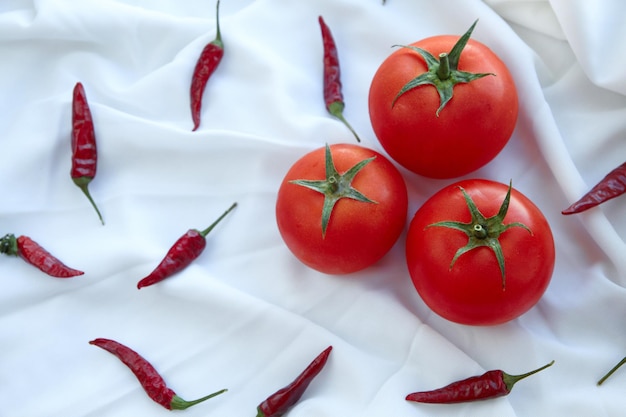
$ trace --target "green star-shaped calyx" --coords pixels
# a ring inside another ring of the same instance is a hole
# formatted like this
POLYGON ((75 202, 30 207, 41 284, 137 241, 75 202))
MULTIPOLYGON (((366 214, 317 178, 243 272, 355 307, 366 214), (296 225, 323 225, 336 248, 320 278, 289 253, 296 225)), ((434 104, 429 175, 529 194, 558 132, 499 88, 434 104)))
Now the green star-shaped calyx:
POLYGON ((456 221, 442 221, 428 225, 427 227, 445 227, 463 231, 468 237, 468 243, 464 246, 458 249, 453 258, 450 265, 450 269, 452 269, 457 259, 462 255, 470 251, 479 247, 489 247, 494 253, 501 272, 503 291, 505 288, 506 281, 505 274, 505 264, 503 252, 499 240, 500 235, 507 230, 513 227, 522 227, 532 235, 532 231, 525 225, 519 222, 510 223, 505 225, 503 221, 507 213, 509 207, 512 183, 510 183, 504 200, 497 214, 491 217, 487 218, 481 213, 472 199, 462 187, 459 187, 464 197, 466 203, 471 215, 471 219, 469 223, 465 223, 456 221))
POLYGON ((344 173, 340 174, 335 167, 332 157, 330 146, 326 143, 325 154, 325 172, 326 178, 323 180, 308 180, 302 179, 289 181, 291 183, 311 189, 323 194, 324 198, 321 223, 322 229, 322 236, 325 237, 329 221, 335 204, 342 198, 348 198, 367 203, 376 203, 354 188, 351 184, 356 175, 368 164, 375 159, 375 156, 361 161, 356 164, 344 173))
POLYGON ((410 45, 393 45, 399 47, 408 48, 420 54, 426 62, 428 70, 406 83, 397 94, 392 103, 392 108, 398 99, 405 93, 419 86, 426 85, 432 85, 437 89, 440 99, 440 105, 436 112, 437 118, 441 111, 452 98, 454 86, 460 83, 468 83, 477 79, 490 75, 496 75, 491 73, 472 73, 458 70, 458 65, 461 54, 466 45, 477 22, 476 20, 466 33, 460 37, 449 53, 444 53, 440 54, 438 59, 429 52, 421 48, 410 45))

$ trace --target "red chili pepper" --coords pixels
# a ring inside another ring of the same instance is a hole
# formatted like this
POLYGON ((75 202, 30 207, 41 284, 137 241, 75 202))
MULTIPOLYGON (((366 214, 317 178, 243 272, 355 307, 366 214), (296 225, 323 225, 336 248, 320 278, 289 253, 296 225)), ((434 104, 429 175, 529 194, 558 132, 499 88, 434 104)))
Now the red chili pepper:
POLYGON ((601 204, 609 200, 626 193, 626 162, 608 173, 604 178, 579 200, 566 209, 561 212, 566 215, 579 213, 601 204))
POLYGON ((51 276, 61 278, 68 278, 84 274, 84 272, 68 267, 58 259, 52 255, 37 243, 27 236, 20 236, 16 238, 14 234, 6 234, 0 241, 0 253, 20 257, 28 263, 36 267, 45 273, 51 276))
POLYGON ((554 361, 535 370, 522 375, 509 375, 500 370, 495 370, 489 371, 479 376, 475 376, 462 380, 454 382, 442 388, 430 391, 417 392, 407 395, 406 400, 411 401, 425 403, 440 403, 438 404, 469 402, 479 400, 484 400, 508 395, 512 389, 515 383, 522 379, 534 374, 552 365, 554 361))
POLYGON ((599 386, 605 381, 616 371, 623 365, 626 363, 626 357, 624 357, 621 361, 616 364, 612 369, 597 382, 598 387, 599 386))
POLYGON ((190 92, 192 119, 194 124, 192 131, 197 130, 200 124, 201 118, 202 99, 208 80, 215 70, 221 61, 224 53, 224 45, 222 41, 219 22, 219 8, 220 0, 218 0, 216 7, 216 38, 204 47, 197 62, 193 73, 190 92))
POLYGON ((333 346, 329 346, 314 359, 308 366, 293 382, 277 391, 261 403, 257 408, 258 413, 256 417, 278 417, 283 415, 287 410, 298 402, 308 387, 310 383, 321 371, 324 368, 333 346))
POLYGON ((135 375, 145 391, 152 400, 169 410, 183 410, 228 391, 224 389, 192 401, 187 401, 178 396, 174 391, 167 386, 163 378, 157 371, 152 364, 132 349, 114 340, 98 338, 89 342, 91 344, 99 347, 109 352, 119 358, 135 375))
POLYGON ((137 285, 138 289, 149 286, 161 281, 185 268, 202 253, 206 245, 206 236, 230 211, 236 207, 237 203, 235 203, 227 210, 214 222, 209 227, 202 231, 195 229, 191 229, 177 240, 157 267, 147 276, 139 281, 137 285))
POLYGON ((71 144, 72 150, 72 165, 70 174, 73 181, 85 194, 96 211, 101 222, 105 224, 99 210, 91 196, 88 189, 88 184, 95 178, 97 167, 97 150, 94 126, 91 113, 84 89, 82 84, 78 81, 73 91, 72 118, 71 144))
POLYGON ((340 68, 337 48, 330 29, 326 24, 320 15, 318 19, 320 25, 323 43, 324 52, 323 59, 324 64, 323 69, 324 93, 324 98, 327 111, 332 115, 336 117, 343 122, 354 135, 357 141, 360 142, 360 138, 355 131, 347 121, 343 115, 343 111, 345 107, 340 76, 340 68))

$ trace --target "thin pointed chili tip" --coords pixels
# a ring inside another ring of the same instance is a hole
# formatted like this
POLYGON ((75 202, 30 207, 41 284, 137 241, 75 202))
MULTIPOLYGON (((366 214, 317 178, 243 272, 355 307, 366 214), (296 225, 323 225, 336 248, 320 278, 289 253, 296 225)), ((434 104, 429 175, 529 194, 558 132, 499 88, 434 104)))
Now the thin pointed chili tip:
POLYGON ((196 131, 200 126, 203 97, 208 81, 222 60, 224 53, 224 44, 222 40, 219 17, 219 12, 220 0, 216 4, 216 35, 215 39, 206 45, 203 49, 197 61, 193 72, 190 90, 190 103, 193 126, 192 131, 196 131))
POLYGON ((333 347, 329 346, 323 351, 299 374, 297 378, 288 385, 280 389, 263 401, 257 408, 257 417, 278 417, 283 415, 298 402, 312 381, 322 370, 325 366, 333 347))
POLYGON ((521 380, 539 372, 553 365, 554 361, 551 362, 541 367, 527 373, 520 375, 510 375, 500 370, 492 370, 480 375, 457 381, 441 388, 429 391, 414 392, 406 396, 406 400, 414 402, 440 404, 449 404, 492 399, 508 395, 516 383, 521 380))
POLYGON ((206 237, 224 217, 226 217, 238 204, 235 202, 207 228, 203 230, 193 229, 189 230, 175 242, 155 269, 150 274, 139 281, 136 288, 140 289, 155 284, 167 278, 184 269, 192 263, 204 250, 206 246, 206 237))
POLYGON ((172 389, 167 386, 165 381, 152 364, 134 350, 129 347, 111 339, 99 338, 89 341, 89 344, 102 348, 115 356, 131 370, 148 396, 155 402, 169 410, 183 410, 226 392, 228 389, 223 389, 192 401, 185 400, 176 394, 172 389))
POLYGON ((341 121, 352 133, 358 142, 361 141, 358 135, 343 114, 345 104, 342 89, 340 65, 339 64, 338 50, 330 29, 321 15, 318 19, 320 26, 324 50, 323 57, 323 89, 324 99, 327 111, 341 121))
POLYGON ((611 171, 599 182, 581 198, 566 209, 562 211, 563 215, 577 214, 597 206, 607 201, 620 196, 626 193, 626 162, 611 171))
POLYGON ((98 208, 89 191, 88 186, 91 181, 95 178, 97 170, 97 162, 98 158, 94 125, 88 101, 82 83, 78 82, 73 89, 72 112, 71 146, 72 156, 72 163, 70 175, 76 186, 78 186, 85 195, 95 210, 102 224, 104 225, 104 220, 98 208))
POLYGON ((83 275, 83 271, 77 270, 69 267, 29 237, 25 236, 16 237, 12 234, 8 234, 0 239, 0 252, 10 256, 18 256, 28 263, 36 267, 43 272, 50 276, 58 278, 68 278, 83 275))

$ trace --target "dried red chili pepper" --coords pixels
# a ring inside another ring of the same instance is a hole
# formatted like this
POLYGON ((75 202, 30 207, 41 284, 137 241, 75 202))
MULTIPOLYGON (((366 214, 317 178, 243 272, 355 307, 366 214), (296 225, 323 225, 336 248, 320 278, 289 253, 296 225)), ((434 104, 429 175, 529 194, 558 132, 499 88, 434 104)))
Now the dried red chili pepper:
POLYGON ((117 357, 133 372, 145 391, 152 400, 169 410, 183 410, 199 403, 228 391, 223 389, 198 399, 190 401, 186 401, 176 394, 172 389, 167 386, 165 381, 152 364, 132 349, 120 343, 113 340, 102 338, 98 338, 88 342, 109 352, 117 357))
POLYGON ((147 276, 139 281, 137 285, 138 289, 149 286, 161 281, 185 268, 202 253, 206 245, 206 237, 211 230, 232 210, 236 207, 237 203, 235 203, 228 209, 206 229, 202 231, 195 229, 191 229, 177 240, 157 267, 147 276))
POLYGON ((621 361, 616 364, 611 370, 600 379, 597 383, 598 386, 602 385, 609 377, 623 365, 626 363, 626 357, 624 357, 621 361))
POLYGON ((343 112, 345 107, 340 76, 340 68, 337 48, 330 29, 320 15, 318 18, 321 30, 324 51, 323 58, 323 70, 324 98, 327 111, 332 115, 336 117, 344 123, 353 134, 358 142, 360 142, 360 138, 352 127, 344 117, 343 112))
POLYGON ((277 391, 261 403, 257 408, 258 413, 256 417, 278 417, 283 415, 290 408, 298 402, 308 387, 310 383, 321 371, 324 368, 333 346, 329 346, 314 359, 307 367, 293 382, 277 391))
POLYGON ((406 400, 409 401, 425 403, 456 403, 490 399, 508 395, 511 391, 515 383, 522 379, 534 374, 552 365, 553 361, 542 367, 522 375, 510 375, 500 370, 495 370, 489 371, 479 376, 475 376, 462 380, 454 382, 444 387, 430 391, 417 392, 407 395, 406 400))
POLYGON ((626 162, 608 173, 604 178, 579 200, 566 209, 561 212, 566 215, 579 213, 601 204, 609 200, 617 197, 626 193, 626 162))
POLYGON ((82 84, 79 81, 75 86, 73 92, 72 117, 71 145, 72 151, 72 165, 70 174, 73 181, 84 193, 96 211, 101 222, 104 223, 101 213, 92 198, 88 189, 88 184, 94 179, 97 169, 97 150, 94 126, 91 113, 84 89, 82 84))
POLYGON ((0 241, 0 253, 20 257, 28 263, 36 267, 45 273, 51 276, 61 278, 68 278, 85 274, 83 272, 69 267, 52 255, 36 242, 26 236, 20 236, 16 238, 14 234, 6 234, 0 241))
POLYGON ((190 92, 192 118, 194 125, 192 131, 197 130, 200 124, 201 118, 202 99, 208 80, 215 70, 221 61, 224 54, 224 46, 221 35, 219 20, 219 8, 220 0, 218 0, 216 7, 216 38, 204 47, 197 62, 193 73, 190 92))

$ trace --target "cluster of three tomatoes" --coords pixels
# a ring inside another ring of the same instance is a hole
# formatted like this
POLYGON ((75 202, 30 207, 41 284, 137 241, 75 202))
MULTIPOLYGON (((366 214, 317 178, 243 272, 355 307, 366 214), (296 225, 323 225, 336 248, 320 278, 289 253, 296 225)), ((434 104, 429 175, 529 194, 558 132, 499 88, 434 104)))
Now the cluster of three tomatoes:
MULTIPOLYGON (((405 250, 408 272, 421 298, 434 312, 451 321, 472 325, 494 325, 509 321, 532 309, 547 289, 554 268, 555 248, 550 226, 538 207, 511 185, 484 179, 465 179, 445 186, 425 201, 414 214, 407 231, 405 250)), ((425 179, 451 179, 467 175, 484 166, 499 154, 513 135, 518 115, 518 98, 513 78, 503 61, 484 44, 470 38, 475 23, 463 36, 437 35, 399 48, 384 60, 373 77, 369 92, 369 112, 373 129, 380 143, 390 158, 409 172, 425 179)), ((277 194, 276 215, 279 231, 287 247, 304 264, 323 273, 340 275, 351 274, 369 267, 381 260, 397 242, 406 225, 408 206, 407 188, 403 177, 396 165, 380 152, 355 144, 333 144, 310 152, 294 163, 285 176, 277 194)))

